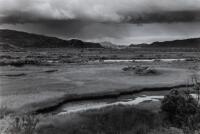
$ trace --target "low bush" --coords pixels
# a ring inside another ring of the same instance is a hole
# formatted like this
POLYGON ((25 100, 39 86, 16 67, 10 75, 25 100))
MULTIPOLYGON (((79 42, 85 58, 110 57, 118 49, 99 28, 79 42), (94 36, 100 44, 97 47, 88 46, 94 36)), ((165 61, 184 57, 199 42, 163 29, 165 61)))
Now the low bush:
POLYGON ((17 60, 0 60, 0 66, 8 66, 8 65, 17 67, 21 67, 25 65, 40 65, 43 63, 40 61, 36 60, 24 59, 26 60, 19 59, 15 59, 17 60))
POLYGON ((199 109, 197 100, 196 100, 191 96, 189 92, 180 92, 177 90, 173 90, 167 95, 166 95, 162 101, 161 109, 164 114, 165 118, 164 118, 168 125, 171 125, 175 127, 191 130, 195 130, 198 129, 200 122, 200 111, 199 109))
POLYGON ((125 71, 129 71, 133 72, 138 75, 154 75, 158 74, 158 71, 155 69, 151 67, 145 66, 127 66, 129 67, 125 67, 121 70, 125 71))

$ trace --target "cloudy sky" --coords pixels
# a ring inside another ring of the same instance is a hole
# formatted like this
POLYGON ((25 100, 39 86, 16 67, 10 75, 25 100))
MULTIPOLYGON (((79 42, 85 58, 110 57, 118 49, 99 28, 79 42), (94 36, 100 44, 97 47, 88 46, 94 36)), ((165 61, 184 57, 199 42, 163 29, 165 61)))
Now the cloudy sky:
POLYGON ((156 41, 173 40, 187 38, 200 37, 200 0, 0 0, 0 29, 12 29, 35 33, 44 34, 52 36, 55 36, 66 39, 73 38, 77 38, 89 41, 94 41, 98 42, 105 41, 110 41, 117 44, 123 45, 127 45, 131 43, 148 43, 156 41))

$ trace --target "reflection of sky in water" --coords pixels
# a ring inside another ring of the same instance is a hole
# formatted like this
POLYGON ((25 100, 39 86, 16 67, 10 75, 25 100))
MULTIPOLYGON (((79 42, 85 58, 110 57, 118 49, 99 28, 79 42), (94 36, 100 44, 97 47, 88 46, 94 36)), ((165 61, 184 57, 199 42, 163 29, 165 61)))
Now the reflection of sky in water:
MULTIPOLYGON (((143 102, 151 101, 156 102, 161 100, 165 97, 163 96, 149 96, 144 95, 137 97, 133 99, 124 99, 114 102, 89 102, 76 104, 69 106, 64 107, 62 113, 61 111, 58 115, 74 113, 79 112, 83 112, 88 110, 92 110, 104 108, 112 106, 122 105, 127 106, 133 105, 137 105, 143 102)), ((197 95, 196 94, 192 94, 191 93, 192 97, 197 98, 197 95)))
POLYGON ((67 107, 63 108, 63 112, 60 112, 59 115, 64 114, 79 112, 87 111, 88 110, 99 109, 111 106, 123 105, 127 106, 125 105, 136 105, 146 101, 159 101, 159 100, 164 98, 164 96, 150 96, 142 95, 144 96, 140 96, 133 99, 126 99, 120 100, 116 102, 109 102, 111 103, 105 102, 90 102, 78 104, 70 105, 72 106, 65 106, 67 107))

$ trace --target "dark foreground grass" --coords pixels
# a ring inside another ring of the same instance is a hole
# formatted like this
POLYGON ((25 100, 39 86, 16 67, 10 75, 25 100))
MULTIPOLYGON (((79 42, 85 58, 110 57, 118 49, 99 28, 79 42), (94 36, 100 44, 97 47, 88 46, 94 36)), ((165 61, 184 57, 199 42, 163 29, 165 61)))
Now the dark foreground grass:
POLYGON ((105 133, 109 134, 120 133, 130 132, 134 134, 135 133, 139 133, 144 134, 148 132, 149 130, 154 128, 161 124, 161 121, 158 114, 148 111, 149 110, 138 109, 131 107, 120 106, 118 107, 114 107, 104 111, 99 111, 87 113, 84 115, 88 118, 87 123, 87 129, 88 129, 94 133, 105 133))
POLYGON ((30 115, 27 116, 17 117, 14 118, 14 125, 10 125, 8 130, 18 132, 12 134, 199 134, 200 132, 199 110, 199 106, 196 100, 186 91, 180 92, 176 90, 172 90, 162 101, 161 110, 160 112, 153 112, 149 110, 139 108, 132 106, 125 106, 121 105, 99 109, 92 110, 80 113, 69 114, 56 116, 49 115, 47 118, 43 114, 38 121, 38 117, 30 115), (23 132, 29 132, 27 133, 21 133, 23 132), (28 126, 26 125, 28 121, 28 126))
POLYGON ((199 119, 200 115, 199 105, 196 100, 192 97, 188 91, 180 92, 176 90, 172 90, 162 101, 161 110, 160 112, 153 112, 148 110, 142 109, 137 108, 133 106, 121 106, 123 105, 111 107, 98 110, 93 110, 81 113, 80 112, 78 119, 80 120, 75 121, 72 119, 67 122, 62 122, 61 125, 53 123, 50 125, 43 126, 38 129, 39 134, 199 134, 200 127, 200 123, 199 119))
POLYGON ((160 118, 159 114, 151 112, 147 110, 137 109, 132 107, 116 106, 118 107, 113 107, 105 109, 97 110, 90 111, 86 113, 81 113, 79 118, 83 118, 82 119, 75 122, 73 121, 66 122, 58 127, 55 127, 59 125, 58 124, 54 124, 43 126, 38 128, 38 133, 41 134, 130 134, 146 134, 152 130, 161 126, 162 122, 161 118, 160 118))
POLYGON ((4 128, 0 130, 0 132, 4 132, 1 134, 186 134, 180 129, 171 127, 167 128, 168 127, 163 127, 163 123, 160 114, 141 109, 131 107, 118 106, 112 107, 106 109, 94 110, 89 111, 86 113, 67 115, 63 115, 55 118, 53 117, 50 118, 51 122, 48 124, 39 123, 40 119, 46 118, 42 116, 26 115, 12 115, 4 119, 8 124, 6 125, 4 122, 4 128))

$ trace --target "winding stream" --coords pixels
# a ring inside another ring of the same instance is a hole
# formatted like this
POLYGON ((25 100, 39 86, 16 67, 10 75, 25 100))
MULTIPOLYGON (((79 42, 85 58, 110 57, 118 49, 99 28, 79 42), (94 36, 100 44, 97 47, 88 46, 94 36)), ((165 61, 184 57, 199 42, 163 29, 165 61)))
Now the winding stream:
POLYGON ((139 96, 135 98, 132 96, 134 98, 121 99, 111 102, 104 100, 105 101, 93 102, 90 101, 86 102, 81 102, 73 104, 67 104, 62 108, 61 112, 58 113, 59 115, 66 114, 81 112, 83 112, 89 110, 99 109, 108 107, 112 106, 123 105, 125 106, 130 105, 137 105, 143 102, 148 101, 159 101, 165 97, 163 96, 153 96, 141 95, 143 96, 139 96))
MULTIPOLYGON (((84 112, 90 110, 96 110, 104 108, 113 106, 117 106, 121 105, 124 106, 139 105, 140 103, 147 102, 157 102, 161 101, 164 97, 163 95, 141 95, 137 97, 131 96, 130 96, 127 98, 122 98, 117 100, 111 101, 107 100, 93 101, 86 101, 74 103, 64 105, 58 113, 58 115, 69 114, 73 113, 77 113, 84 112)), ((195 94, 191 94, 192 97, 197 98, 197 95, 195 94)))

